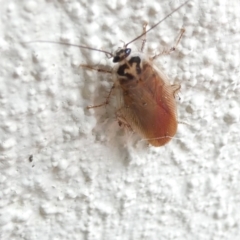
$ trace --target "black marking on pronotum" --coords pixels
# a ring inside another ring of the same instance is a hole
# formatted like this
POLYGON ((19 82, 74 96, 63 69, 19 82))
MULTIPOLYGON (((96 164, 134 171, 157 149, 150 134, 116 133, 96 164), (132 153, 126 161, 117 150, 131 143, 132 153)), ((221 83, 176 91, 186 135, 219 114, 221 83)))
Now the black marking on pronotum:
POLYGON ((129 61, 129 62, 131 66, 135 63, 136 63, 136 70, 137 74, 141 74, 141 69, 140 65, 141 61, 140 57, 136 56, 137 57, 132 57, 129 61))
POLYGON ((125 64, 121 65, 118 69, 117 74, 120 76, 125 77, 129 80, 131 80, 135 77, 131 74, 124 71, 130 68, 129 67, 127 64, 125 64))
POLYGON ((131 69, 129 68, 132 67, 135 63, 136 65, 134 70, 136 71, 132 73, 135 73, 136 72, 137 75, 141 74, 141 69, 140 65, 141 61, 140 57, 136 56, 137 57, 132 57, 128 62, 122 65, 120 65, 117 71, 117 74, 120 76, 128 78, 130 80, 132 80, 134 77, 134 75, 125 70, 131 69))

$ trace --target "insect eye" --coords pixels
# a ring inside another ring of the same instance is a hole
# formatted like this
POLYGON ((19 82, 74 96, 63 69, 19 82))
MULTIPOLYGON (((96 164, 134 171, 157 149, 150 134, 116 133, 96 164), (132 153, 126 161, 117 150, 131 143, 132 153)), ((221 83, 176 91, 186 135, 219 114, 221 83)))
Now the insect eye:
POLYGON ((118 51, 116 53, 113 59, 113 61, 114 63, 119 62, 126 58, 130 55, 131 51, 131 49, 129 48, 124 48, 126 49, 121 49, 118 51))
POLYGON ((130 48, 126 48, 125 51, 125 55, 126 57, 130 55, 131 51, 131 49, 130 48))

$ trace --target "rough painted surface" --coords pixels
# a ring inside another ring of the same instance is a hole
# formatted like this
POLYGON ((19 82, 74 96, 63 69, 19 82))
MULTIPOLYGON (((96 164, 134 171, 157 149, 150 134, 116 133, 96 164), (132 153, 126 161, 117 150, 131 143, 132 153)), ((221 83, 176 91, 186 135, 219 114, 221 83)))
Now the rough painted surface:
MULTIPOLYGON (((87 111, 86 105, 102 102, 111 84, 111 76, 81 69, 79 65, 84 63, 114 66, 104 54, 76 48, 44 43, 21 44, 22 41, 39 40, 49 40, 75 43, 113 51, 141 33, 144 20, 151 26, 177 6, 179 1, 116 1, 52 0, 8 0, 1 0, 0 45, 0 181, 0 239, 48 240, 69 239, 159 240, 166 239, 198 240, 240 239, 240 119, 240 72, 240 32, 239 1, 192 1, 148 34, 147 51, 150 55, 172 44, 182 26, 187 30, 177 51, 169 56, 161 57, 155 61, 174 81, 182 84, 178 106, 179 120, 189 124, 180 124, 176 138, 163 148, 150 148, 137 137, 120 129, 115 118, 113 106, 87 111)), ((140 41, 130 45, 139 48, 140 41)))

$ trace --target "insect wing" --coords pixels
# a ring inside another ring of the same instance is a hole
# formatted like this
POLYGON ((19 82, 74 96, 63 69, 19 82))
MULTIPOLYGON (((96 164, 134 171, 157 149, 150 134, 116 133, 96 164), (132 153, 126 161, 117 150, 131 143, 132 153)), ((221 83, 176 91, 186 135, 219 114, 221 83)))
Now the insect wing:
POLYGON ((177 128, 177 123, 176 104, 174 96, 176 90, 176 86, 171 86, 165 77, 157 72, 149 63, 144 63, 142 70, 136 85, 123 92, 124 103, 123 107, 119 110, 121 118, 129 124, 133 130, 137 132, 153 146, 161 146, 169 142, 176 132, 177 128))

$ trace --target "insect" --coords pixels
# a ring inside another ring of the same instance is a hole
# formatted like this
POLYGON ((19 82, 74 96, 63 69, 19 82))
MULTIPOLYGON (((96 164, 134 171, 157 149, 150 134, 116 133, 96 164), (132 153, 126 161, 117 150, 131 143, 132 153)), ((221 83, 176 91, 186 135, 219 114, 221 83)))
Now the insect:
MULTIPOLYGON (((170 141, 172 137, 176 134, 178 122, 177 119, 177 113, 175 97, 181 85, 171 85, 169 82, 167 77, 152 64, 152 61, 159 55, 156 55, 150 59, 146 58, 142 53, 146 39, 146 33, 156 27, 161 22, 158 22, 146 32, 146 26, 145 24, 143 34, 142 34, 126 44, 113 55, 109 54, 113 58, 113 62, 118 64, 114 67, 113 75, 114 83, 104 103, 94 106, 90 106, 87 108, 93 108, 100 107, 109 103, 111 94, 114 89, 120 89, 122 97, 122 102, 120 107, 116 113, 118 121, 120 126, 123 125, 133 131, 138 133, 152 145, 156 147, 164 145, 170 141), (142 37, 144 37, 140 53, 135 53, 131 54, 131 48, 127 48, 129 44, 142 37)), ((169 50, 169 52, 174 51, 183 34, 184 30, 182 30, 174 47, 169 50)), ((103 72, 110 72, 103 69, 97 69, 87 65, 81 65, 84 67, 103 72)), ((174 10, 176 11, 185 4, 185 3, 174 10)))
MULTIPOLYGON (((169 14, 146 31, 146 24, 143 28, 143 33, 132 40, 116 51, 115 54, 102 50, 90 47, 65 43, 60 43, 58 44, 69 45, 105 53, 108 57, 113 59, 113 63, 117 63, 116 64, 112 71, 105 69, 98 68, 88 65, 80 65, 90 70, 95 70, 99 72, 108 73, 112 74, 114 82, 112 87, 105 101, 101 104, 87 107, 88 109, 100 107, 106 105, 110 102, 110 98, 114 90, 119 90, 121 97, 120 107, 116 111, 117 120, 120 126, 124 126, 133 131, 138 133, 143 139, 147 140, 150 145, 157 147, 162 146, 169 142, 174 136, 176 133, 178 124, 177 115, 177 108, 175 99, 176 95, 180 88, 180 85, 175 84, 171 85, 166 75, 161 71, 156 68, 153 64, 154 59, 163 53, 155 55, 151 58, 147 58, 143 53, 146 40, 146 34, 186 4, 189 0, 182 4, 169 14), (139 38, 143 38, 141 52, 131 53, 131 48, 127 47, 139 38)), ((173 47, 163 54, 169 53, 175 50, 185 30, 182 29, 173 47)), ((42 42, 52 42, 50 41, 39 41, 42 42)))

